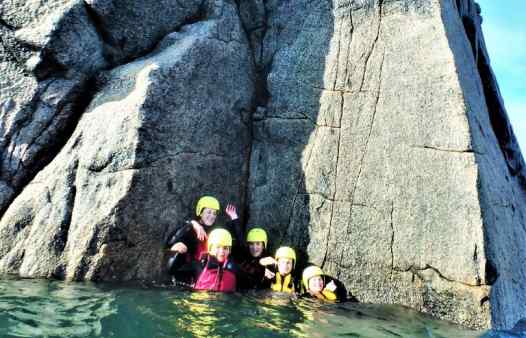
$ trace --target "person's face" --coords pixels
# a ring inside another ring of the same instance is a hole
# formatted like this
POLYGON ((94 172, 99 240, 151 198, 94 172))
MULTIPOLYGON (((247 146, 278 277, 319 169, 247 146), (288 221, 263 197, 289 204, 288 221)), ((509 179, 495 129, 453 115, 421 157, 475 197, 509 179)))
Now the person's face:
POLYGON ((212 226, 215 222, 217 217, 217 211, 213 209, 208 208, 204 208, 202 212, 201 213, 201 221, 204 225, 208 226, 212 226))
POLYGON ((262 242, 249 242, 249 250, 252 257, 260 257, 263 252, 264 247, 264 243, 262 242))
POLYGON ((278 270, 281 275, 284 276, 292 272, 293 263, 292 259, 286 258, 279 258, 278 261, 278 270))
POLYGON ((217 261, 221 263, 225 262, 228 258, 230 253, 230 247, 226 246, 221 246, 213 245, 210 253, 211 255, 216 257, 217 261))
POLYGON ((308 287, 310 292, 317 293, 321 292, 323 290, 324 286, 324 282, 322 277, 320 276, 315 276, 311 278, 310 278, 308 282, 308 287))

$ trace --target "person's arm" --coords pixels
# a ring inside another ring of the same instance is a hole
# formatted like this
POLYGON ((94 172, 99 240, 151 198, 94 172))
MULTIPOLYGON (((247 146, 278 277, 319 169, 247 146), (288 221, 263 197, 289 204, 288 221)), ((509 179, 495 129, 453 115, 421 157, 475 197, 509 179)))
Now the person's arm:
POLYGON ((167 241, 166 243, 166 247, 168 248, 172 247, 175 243, 182 242, 184 242, 185 237, 189 234, 188 233, 192 231, 193 229, 192 225, 190 221, 186 221, 183 225, 179 227, 169 236, 167 241))
POLYGON ((233 235, 235 244, 239 249, 246 246, 244 239, 244 232, 242 228, 240 220, 238 216, 236 207, 232 204, 228 204, 225 210, 225 214, 226 213, 230 219, 225 225, 228 231, 233 235))
POLYGON ((197 239, 196 234, 191 221, 186 221, 184 225, 176 230, 174 234, 170 236, 167 242, 167 248, 170 249, 174 244, 179 243, 183 243, 187 248, 187 253, 193 254, 197 246, 197 239))

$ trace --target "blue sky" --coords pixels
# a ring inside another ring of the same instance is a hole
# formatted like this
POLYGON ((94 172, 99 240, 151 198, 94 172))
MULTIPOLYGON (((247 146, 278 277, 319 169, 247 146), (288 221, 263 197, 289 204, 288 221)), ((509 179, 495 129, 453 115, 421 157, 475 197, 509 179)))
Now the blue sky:
POLYGON ((482 27, 492 66, 497 78, 507 111, 524 156, 526 157, 526 21, 525 17, 526 11, 526 0, 475 0, 480 4, 483 20, 482 27))

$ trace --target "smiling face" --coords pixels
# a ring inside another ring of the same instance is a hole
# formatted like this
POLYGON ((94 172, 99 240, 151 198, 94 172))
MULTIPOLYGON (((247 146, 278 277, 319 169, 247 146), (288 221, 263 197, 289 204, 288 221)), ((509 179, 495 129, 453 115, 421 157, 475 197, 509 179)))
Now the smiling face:
POLYGON ((209 254, 216 257, 217 261, 221 263, 225 262, 228 258, 230 253, 231 248, 228 246, 223 246, 213 245, 209 254))
POLYGON ((279 258, 278 261, 278 269, 279 273, 283 276, 287 275, 290 273, 291 273, 293 266, 293 260, 288 258, 279 258))
POLYGON ((208 208, 204 208, 200 216, 201 220, 201 223, 207 226, 211 226, 215 223, 217 216, 217 210, 212 209, 208 208))
POLYGON ((324 286, 324 282, 322 277, 320 276, 314 276, 309 279, 308 284, 309 292, 316 293, 323 291, 324 286))
POLYGON ((262 255, 264 247, 264 243, 262 242, 249 242, 249 250, 252 257, 259 257, 262 255))

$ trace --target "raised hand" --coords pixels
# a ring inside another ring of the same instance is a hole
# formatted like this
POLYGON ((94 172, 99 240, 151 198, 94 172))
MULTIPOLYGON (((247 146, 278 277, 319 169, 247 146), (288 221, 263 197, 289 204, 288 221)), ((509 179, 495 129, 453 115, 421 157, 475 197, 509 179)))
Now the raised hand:
POLYGON ((325 288, 330 291, 333 292, 337 289, 337 287, 334 281, 332 280, 330 283, 329 282, 325 288))
POLYGON ((192 219, 191 223, 194 230, 199 241, 203 241, 207 239, 207 235, 202 225, 200 225, 197 221, 193 220, 192 219))
POLYGON ((187 252, 187 247, 184 243, 180 242, 177 242, 179 243, 175 243, 171 248, 171 251, 175 251, 180 253, 183 254, 187 252))
POLYGON ((235 205, 231 204, 228 204, 225 210, 226 214, 230 217, 231 220, 235 220, 238 219, 237 209, 236 209, 235 205))
POLYGON ((269 279, 273 279, 275 277, 275 273, 274 273, 268 269, 265 269, 265 278, 269 279))

